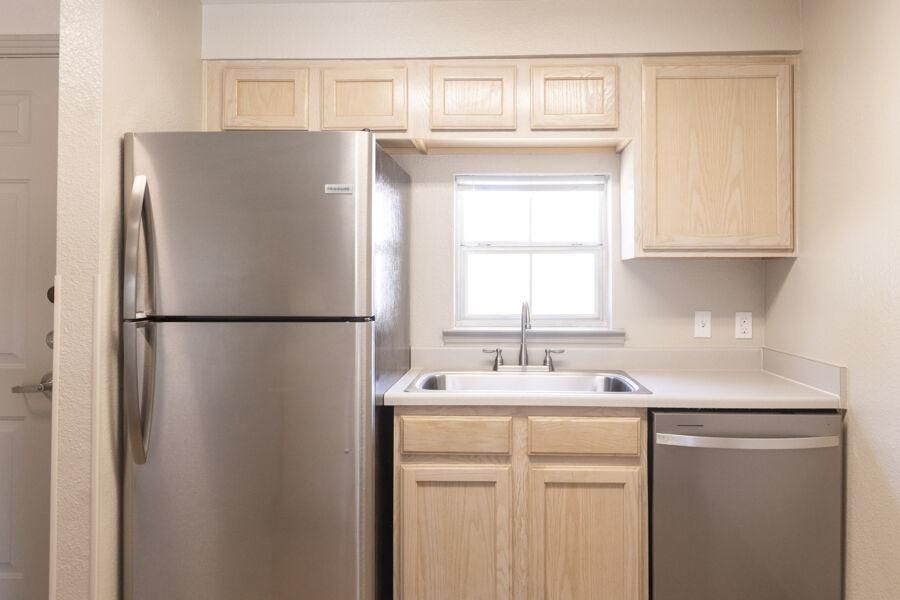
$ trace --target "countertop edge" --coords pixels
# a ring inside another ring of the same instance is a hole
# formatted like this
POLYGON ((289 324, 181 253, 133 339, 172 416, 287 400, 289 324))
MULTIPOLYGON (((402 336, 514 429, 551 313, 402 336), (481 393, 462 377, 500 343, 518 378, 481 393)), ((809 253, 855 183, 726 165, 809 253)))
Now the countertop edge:
MULTIPOLYGON (((719 409, 800 410, 840 410, 845 408, 840 396, 762 369, 743 372, 756 378, 761 374, 784 381, 797 388, 799 393, 795 395, 764 394, 759 395, 727 394, 712 394, 708 397, 701 397, 695 394, 655 392, 648 394, 551 394, 545 393, 530 395, 511 393, 494 393, 487 395, 446 392, 406 392, 407 388, 424 369, 411 369, 394 384, 384 395, 384 405, 405 407, 426 406, 525 406, 574 407, 646 408, 719 409)), ((638 370, 628 373, 640 382, 642 374, 653 373, 653 377, 675 377, 686 374, 698 375, 697 371, 652 372, 638 370)), ((710 375, 722 372, 711 370, 710 375)))

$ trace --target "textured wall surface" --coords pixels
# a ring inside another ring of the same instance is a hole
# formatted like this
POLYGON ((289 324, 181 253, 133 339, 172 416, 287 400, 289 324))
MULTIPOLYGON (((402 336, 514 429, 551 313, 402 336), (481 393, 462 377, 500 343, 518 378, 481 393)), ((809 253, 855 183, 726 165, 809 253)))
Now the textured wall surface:
POLYGON ((627 345, 637 347, 759 347, 764 339, 764 265, 762 260, 747 259, 671 260, 662 259, 620 260, 618 193, 619 157, 614 154, 579 154, 398 156, 397 161, 412 177, 411 289, 411 338, 413 347, 438 347, 443 345, 442 330, 453 326, 453 267, 454 257, 453 222, 453 177, 457 174, 485 172, 504 173, 604 173, 612 176, 610 196, 612 295, 612 325, 627 330, 627 345), (734 340, 734 311, 754 311, 754 340, 734 340), (711 310, 714 314, 712 339, 693 339, 693 310, 711 310))
POLYGON ((204 58, 375 58, 581 54, 793 50, 801 48, 800 0, 565 0, 467 0, 450 2, 328 2, 265 4, 205 4, 204 9, 204 58))
POLYGON ((117 382, 118 257, 121 192, 121 138, 125 132, 139 130, 197 130, 201 124, 202 74, 200 55, 201 10, 197 0, 63 0, 61 6, 60 130, 57 272, 58 283, 57 336, 54 441, 55 458, 53 534, 55 538, 51 575, 56 600, 115 599, 118 593, 119 456, 117 382))
POLYGON ((800 214, 800 256, 796 261, 778 260, 767 263, 767 346, 845 365, 848 369, 849 405, 847 466, 848 470, 847 600, 894 600, 900 597, 900 422, 900 193, 900 81, 898 75, 900 4, 894 0, 820 0, 803 3, 804 49, 801 64, 799 154, 800 214))
POLYGON ((94 387, 94 290, 100 249, 98 220, 102 185, 102 44, 103 5, 101 0, 63 0, 61 5, 58 191, 54 370, 53 467, 51 490, 51 598, 80 599, 90 598, 92 582, 91 567, 92 500, 94 387))

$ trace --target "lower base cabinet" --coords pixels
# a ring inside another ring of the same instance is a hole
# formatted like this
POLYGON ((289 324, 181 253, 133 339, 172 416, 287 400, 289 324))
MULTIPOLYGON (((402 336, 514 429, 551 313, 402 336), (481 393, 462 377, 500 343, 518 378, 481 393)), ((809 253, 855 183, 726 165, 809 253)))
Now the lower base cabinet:
POLYGON ((511 470, 509 466, 401 466, 402 547, 409 562, 403 565, 401 586, 403 598, 416 598, 432 600, 509 600, 511 596, 512 544, 511 514, 511 470))
POLYGON ((576 409, 424 407, 402 407, 395 413, 395 600, 644 600, 647 596, 646 417, 639 409, 576 409))
POLYGON ((535 600, 597 599, 638 600, 640 596, 640 469, 636 467, 548 467, 530 469, 529 474, 531 528, 530 532, 529 597, 535 600))

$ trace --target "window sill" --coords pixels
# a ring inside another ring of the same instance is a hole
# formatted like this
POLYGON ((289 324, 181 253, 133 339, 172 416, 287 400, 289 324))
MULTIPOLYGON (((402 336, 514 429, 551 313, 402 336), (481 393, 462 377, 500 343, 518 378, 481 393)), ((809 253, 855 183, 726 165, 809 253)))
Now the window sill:
MULTIPOLYGON (((623 329, 598 328, 547 327, 529 329, 527 335, 528 339, 554 343, 603 344, 624 344, 627 335, 623 329)), ((519 340, 521 332, 518 327, 459 327, 443 330, 443 340, 446 345, 459 344, 479 344, 509 342, 514 342, 519 340)))

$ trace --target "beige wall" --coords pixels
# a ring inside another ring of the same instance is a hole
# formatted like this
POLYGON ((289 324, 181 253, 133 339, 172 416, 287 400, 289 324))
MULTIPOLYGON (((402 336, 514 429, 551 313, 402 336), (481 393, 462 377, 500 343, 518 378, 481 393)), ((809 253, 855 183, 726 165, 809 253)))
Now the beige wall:
POLYGON ((118 406, 116 394, 118 250, 122 133, 135 130, 200 129, 203 79, 200 58, 200 3, 192 0, 61 0, 59 184, 55 376, 54 451, 51 582, 53 597, 60 600, 116 599, 118 586, 118 406))
POLYGON ((620 260, 618 183, 619 157, 612 153, 585 153, 581 154, 513 154, 426 156, 408 155, 395 157, 412 178, 411 338, 414 347, 437 347, 443 345, 442 330, 453 326, 453 176, 460 173, 494 172, 505 173, 603 173, 612 176, 610 195, 612 233, 611 254, 612 288, 612 326, 626 329, 628 347, 761 347, 764 334, 764 265, 762 260, 747 259, 725 260, 684 260, 646 259, 624 262, 620 260), (714 314, 713 337, 709 339, 693 339, 693 310, 712 310, 714 314), (754 311, 754 340, 734 340, 734 311, 754 311))
POLYGON ((13 34, 55 34, 59 32, 59 0, 0 0, 0 35, 13 34))
POLYGON ((774 260, 767 266, 768 346, 848 366, 849 396, 847 467, 848 471, 847 600, 886 600, 900 597, 900 392, 900 168, 900 79, 898 75, 900 4, 894 0, 820 0, 803 3, 804 32, 803 77, 800 90, 799 182, 801 255, 796 261, 774 260))
POLYGON ((240 3, 217 4, 212 2, 204 6, 204 58, 379 58, 588 54, 793 50, 801 48, 800 0, 477 0, 405 2, 310 2, 276 4, 240 3))

